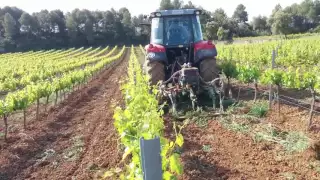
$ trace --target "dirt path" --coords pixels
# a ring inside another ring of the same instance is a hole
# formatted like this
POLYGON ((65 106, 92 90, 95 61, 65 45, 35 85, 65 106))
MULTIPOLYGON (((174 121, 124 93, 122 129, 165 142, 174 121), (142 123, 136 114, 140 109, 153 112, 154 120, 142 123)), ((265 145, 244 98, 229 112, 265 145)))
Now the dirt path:
POLYGON ((114 67, 102 72, 98 78, 93 80, 83 88, 70 94, 68 98, 57 107, 53 108, 41 121, 30 124, 26 132, 18 132, 11 135, 9 145, 1 144, 0 155, 0 180, 13 179, 51 179, 49 180, 93 179, 98 170, 115 166, 120 158, 117 148, 117 136, 113 124, 113 110, 110 106, 115 102, 120 102, 122 98, 119 89, 119 79, 126 72, 129 54, 129 50, 127 50, 124 60, 114 67))

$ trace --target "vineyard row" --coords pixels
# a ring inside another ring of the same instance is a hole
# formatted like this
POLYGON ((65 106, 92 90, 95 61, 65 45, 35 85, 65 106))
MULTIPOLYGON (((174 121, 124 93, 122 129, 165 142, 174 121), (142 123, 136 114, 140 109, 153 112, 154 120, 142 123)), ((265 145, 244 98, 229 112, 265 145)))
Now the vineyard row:
POLYGON ((23 89, 8 93, 3 100, 0 100, 0 117, 3 117, 5 126, 5 139, 7 134, 8 121, 7 123, 8 116, 14 112, 22 110, 24 115, 24 126, 26 129, 26 109, 33 104, 36 103, 37 105, 36 120, 39 116, 39 106, 41 98, 46 98, 46 104, 48 104, 49 96, 50 98, 51 94, 56 94, 55 104, 57 101, 59 92, 64 92, 67 90, 74 89, 75 86, 80 86, 87 82, 96 74, 107 66, 111 66, 117 61, 123 57, 125 50, 125 46, 124 45, 120 51, 117 54, 110 57, 108 56, 104 56, 96 63, 92 65, 79 69, 62 73, 61 76, 57 76, 51 79, 43 81, 40 81, 36 83, 27 85, 23 89))
POLYGON ((180 131, 182 127, 179 127, 179 131, 176 130, 176 137, 175 141, 171 141, 165 138, 163 133, 164 131, 164 122, 162 118, 163 112, 158 110, 158 103, 155 97, 156 92, 155 88, 151 93, 151 88, 148 84, 148 76, 144 75, 142 71, 141 66, 136 55, 135 49, 132 45, 128 69, 128 78, 122 89, 125 99, 125 108, 117 107, 115 110, 114 118, 115 120, 114 124, 119 134, 121 143, 124 147, 123 151, 124 151, 122 162, 126 162, 124 168, 120 169, 119 167, 111 169, 104 173, 104 178, 109 179, 114 178, 130 180, 143 180, 143 170, 141 162, 140 141, 141 138, 148 140, 156 138, 160 138, 161 150, 161 157, 162 169, 158 170, 163 172, 163 179, 168 180, 174 179, 183 173, 183 169, 180 161, 179 154, 174 152, 175 148, 183 146, 183 137, 180 131))

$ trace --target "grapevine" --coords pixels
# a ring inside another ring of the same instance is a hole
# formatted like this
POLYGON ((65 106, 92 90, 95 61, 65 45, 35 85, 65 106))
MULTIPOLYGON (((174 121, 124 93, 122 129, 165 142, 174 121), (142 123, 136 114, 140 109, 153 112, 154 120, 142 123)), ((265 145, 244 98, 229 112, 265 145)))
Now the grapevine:
MULTIPOLYGON (((37 107, 36 115, 36 119, 39 119, 40 103, 40 98, 47 98, 46 102, 48 103, 49 96, 53 93, 55 93, 57 98, 58 92, 65 91, 66 89, 70 89, 75 85, 80 85, 84 83, 89 80, 89 77, 91 77, 96 73, 103 69, 108 65, 112 65, 116 61, 120 59, 123 55, 125 50, 125 45, 116 55, 112 56, 111 55, 117 47, 112 50, 112 53, 108 53, 107 55, 99 57, 99 61, 95 63, 76 70, 63 72, 60 76, 55 76, 50 79, 39 81, 34 82, 27 85, 23 88, 7 94, 3 100, 0 100, 0 114, 4 119, 6 130, 8 125, 7 120, 8 115, 14 112, 19 110, 23 110, 24 118, 24 128, 26 128, 26 110, 31 104, 36 103, 37 107)), ((7 135, 7 131, 5 131, 5 139, 7 135)))
POLYGON ((184 139, 180 131, 182 127, 176 133, 176 138, 174 142, 170 141, 163 136, 164 126, 161 116, 163 115, 163 111, 158 111, 158 103, 155 97, 157 92, 154 88, 150 95, 151 88, 148 84, 148 77, 143 74, 141 67, 135 54, 133 45, 131 48, 131 53, 128 70, 128 80, 123 86, 122 92, 123 91, 125 98, 126 107, 123 109, 119 107, 116 107, 114 117, 115 121, 114 124, 120 136, 121 143, 125 146, 125 148, 122 160, 124 161, 129 157, 128 163, 122 171, 116 171, 119 169, 112 169, 104 174, 104 178, 109 179, 118 175, 120 179, 142 180, 142 168, 140 164, 140 153, 139 138, 150 139, 160 136, 162 164, 162 167, 164 179, 169 180, 175 178, 183 173, 183 169, 180 161, 179 160, 179 154, 175 153, 174 150, 176 146, 181 147, 183 144, 184 139), (119 172, 123 172, 120 175, 119 172))
POLYGON ((320 61, 319 57, 320 53, 320 41, 319 37, 314 39, 300 39, 281 41, 275 41, 259 43, 247 44, 222 45, 218 48, 219 52, 218 59, 219 59, 218 63, 227 77, 229 82, 230 78, 236 79, 244 83, 253 83, 255 88, 255 95, 254 100, 256 100, 258 83, 265 85, 269 85, 276 86, 276 95, 278 102, 278 110, 280 114, 279 92, 280 88, 310 89, 310 91, 312 98, 310 114, 307 125, 309 128, 312 124, 312 114, 314 106, 315 96, 319 92, 320 74, 319 67, 320 61), (276 67, 271 67, 271 53, 274 49, 275 53, 275 59, 276 67))

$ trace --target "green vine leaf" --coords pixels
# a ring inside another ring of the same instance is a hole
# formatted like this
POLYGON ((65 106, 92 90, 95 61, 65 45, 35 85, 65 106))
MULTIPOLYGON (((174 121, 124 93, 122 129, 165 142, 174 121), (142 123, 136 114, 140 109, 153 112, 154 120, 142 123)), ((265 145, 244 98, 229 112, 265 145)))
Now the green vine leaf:
POLYGON ((180 155, 175 153, 171 155, 169 159, 170 163, 170 170, 173 172, 178 173, 176 174, 181 175, 183 172, 182 166, 179 161, 180 156, 178 156, 180 155))
POLYGON ((182 146, 184 142, 184 139, 181 133, 177 135, 176 138, 176 143, 179 147, 183 147, 182 146))

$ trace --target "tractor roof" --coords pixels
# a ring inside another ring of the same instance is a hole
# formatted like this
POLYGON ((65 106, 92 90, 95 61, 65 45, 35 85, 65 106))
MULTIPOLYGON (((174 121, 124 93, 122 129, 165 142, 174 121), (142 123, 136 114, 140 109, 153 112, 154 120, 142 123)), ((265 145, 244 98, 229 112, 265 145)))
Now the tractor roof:
POLYGON ((201 14, 202 11, 198 9, 177 9, 173 10, 162 10, 151 13, 151 17, 157 17, 166 16, 170 16, 187 15, 197 15, 201 14))

